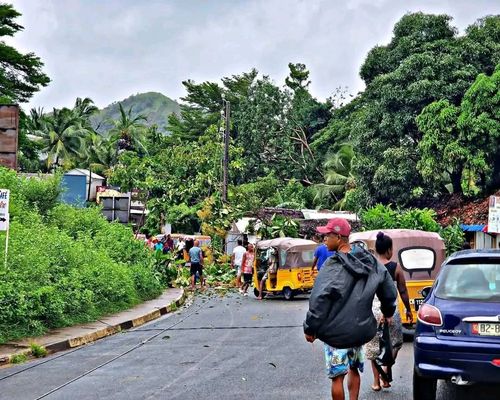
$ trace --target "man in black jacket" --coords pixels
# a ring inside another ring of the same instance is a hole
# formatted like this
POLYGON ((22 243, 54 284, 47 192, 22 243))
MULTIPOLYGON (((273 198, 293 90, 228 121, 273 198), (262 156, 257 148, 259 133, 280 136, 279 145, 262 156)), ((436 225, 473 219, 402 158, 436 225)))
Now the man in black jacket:
POLYGON ((349 246, 350 224, 343 218, 333 218, 326 226, 318 227, 318 232, 325 234, 328 249, 336 251, 336 255, 327 259, 317 277, 310 297, 309 308, 304 325, 305 339, 311 343, 317 338, 325 342, 325 355, 328 375, 332 382, 332 400, 345 400, 343 382, 345 375, 349 373, 348 380, 349 400, 357 400, 359 395, 360 381, 359 371, 363 370, 364 355, 362 345, 370 341, 376 334, 377 324, 372 312, 372 305, 375 293, 381 302, 381 310, 388 323, 392 322, 392 316, 395 312, 397 293, 393 282, 386 268, 378 262, 372 254, 358 246, 349 246))

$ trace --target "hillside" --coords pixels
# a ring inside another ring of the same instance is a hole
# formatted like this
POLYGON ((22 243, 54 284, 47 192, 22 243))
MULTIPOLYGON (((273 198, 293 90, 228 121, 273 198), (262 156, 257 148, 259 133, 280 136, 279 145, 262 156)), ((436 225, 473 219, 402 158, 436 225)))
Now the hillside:
POLYGON ((98 127, 98 131, 103 132, 111 128, 110 120, 116 120, 120 116, 118 103, 121 103, 126 113, 131 106, 132 108, 132 115, 142 114, 146 116, 148 125, 156 124, 160 130, 165 132, 168 120, 168 116, 172 113, 180 114, 180 108, 178 103, 164 95, 156 92, 147 92, 133 95, 120 102, 114 102, 103 109, 91 119, 95 128, 98 127))

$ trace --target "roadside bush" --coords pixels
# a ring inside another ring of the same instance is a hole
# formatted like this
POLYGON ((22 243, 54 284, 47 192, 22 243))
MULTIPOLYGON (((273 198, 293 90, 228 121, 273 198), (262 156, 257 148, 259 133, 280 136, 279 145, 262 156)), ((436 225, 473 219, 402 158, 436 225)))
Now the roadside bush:
POLYGON ((393 209, 390 205, 386 206, 379 204, 371 208, 361 212, 361 219, 364 230, 391 229, 413 229, 439 233, 445 242, 447 255, 448 255, 460 249, 464 241, 464 234, 459 225, 459 221, 455 220, 453 224, 447 227, 441 227, 435 219, 436 215, 435 211, 427 208, 421 209, 393 209))
MULTIPOLYGON (((143 243, 134 239, 132 231, 129 227, 107 222, 97 208, 79 209, 55 203, 49 199, 38 201, 38 197, 44 195, 39 189, 44 186, 17 179, 11 172, 0 169, 0 186, 12 189, 11 208, 15 208, 15 217, 11 219, 7 269, 3 266, 4 246, 0 246, 0 343, 23 337, 40 335, 50 329, 91 321, 107 314, 128 308, 142 301, 153 298, 160 294, 163 288, 154 266, 154 255, 145 249, 143 243), (28 192, 22 188, 25 184, 29 186, 28 192), (38 210, 42 210, 47 214, 43 215, 38 210)), ((5 235, 0 232, 0 244, 5 240, 5 235)))

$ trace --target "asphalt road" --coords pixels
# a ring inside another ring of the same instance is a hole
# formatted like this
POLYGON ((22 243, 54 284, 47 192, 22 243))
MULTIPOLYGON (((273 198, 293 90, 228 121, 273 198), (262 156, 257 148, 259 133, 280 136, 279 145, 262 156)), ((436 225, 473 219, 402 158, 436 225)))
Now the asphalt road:
MULTIPOLYGON (((323 346, 318 341, 311 345, 305 342, 302 332, 302 323, 307 307, 307 298, 298 298, 289 302, 280 297, 257 301, 251 293, 247 298, 233 292, 220 297, 212 291, 196 295, 195 300, 178 311, 139 328, 115 335, 75 350, 55 354, 47 358, 11 368, 0 370, 0 400, 48 399, 53 400, 122 399, 209 399, 226 400, 262 398, 267 400, 276 399, 330 399, 330 382, 324 373, 323 346)), ((412 348, 410 343, 406 343, 399 356, 393 374, 395 379, 391 389, 376 393, 370 389, 371 373, 369 366, 362 375, 361 399, 411 399, 412 348)), ((439 384, 438 400, 447 400, 456 398, 450 385, 439 384)), ((497 393, 481 394, 474 388, 474 399, 498 398, 497 393)))

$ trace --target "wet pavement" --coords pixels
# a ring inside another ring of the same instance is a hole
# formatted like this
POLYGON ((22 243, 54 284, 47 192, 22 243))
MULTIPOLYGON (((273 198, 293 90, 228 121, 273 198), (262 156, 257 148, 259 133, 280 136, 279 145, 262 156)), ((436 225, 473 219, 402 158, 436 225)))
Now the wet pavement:
MULTIPOLYGON (((245 297, 233 292, 222 297, 212 292, 196 293, 194 302, 143 326, 105 338, 85 346, 11 368, 0 370, 0 400, 61 399, 210 399, 225 400, 262 398, 267 399, 330 399, 330 382, 324 373, 323 348, 320 342, 306 343, 302 333, 302 323, 307 307, 307 297, 287 301, 280 297, 258 301, 252 295, 245 297)), ((413 360, 411 343, 406 343, 401 351, 393 373, 395 380, 391 389, 376 393, 371 390, 371 371, 369 366, 362 375, 361 399, 412 399, 411 393, 413 360)), ((444 384, 439 387, 438 400, 455 399, 455 394, 444 384)), ((474 399, 498 398, 481 394, 475 389, 474 399)))

